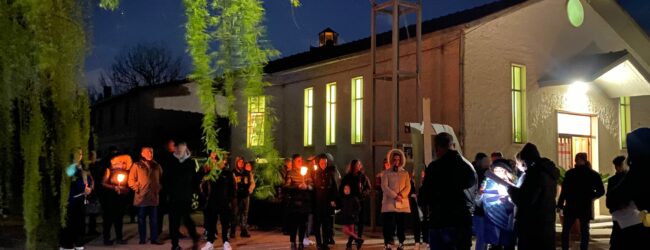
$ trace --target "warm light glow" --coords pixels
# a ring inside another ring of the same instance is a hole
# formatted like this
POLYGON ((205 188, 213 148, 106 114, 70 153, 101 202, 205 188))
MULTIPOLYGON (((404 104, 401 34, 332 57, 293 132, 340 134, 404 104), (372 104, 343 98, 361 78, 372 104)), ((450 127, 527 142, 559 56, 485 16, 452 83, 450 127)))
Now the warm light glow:
POLYGON ((250 97, 248 100, 247 135, 247 147, 259 146, 263 146, 264 142, 264 134, 265 107, 266 103, 265 100, 265 96, 260 96, 256 97, 250 97))
POLYGON ((511 87, 512 109, 512 133, 513 137, 512 139, 514 143, 524 143, 526 140, 526 70, 525 66, 513 64, 511 67, 511 87))
POLYGON ((591 136, 591 117, 583 115, 577 115, 562 113, 558 113, 558 134, 576 135, 587 136, 591 136))
POLYGON ((564 97, 564 105, 563 109, 567 111, 581 113, 589 113, 590 111, 589 97, 588 97, 587 93, 590 87, 586 82, 580 81, 576 81, 569 85, 564 97))
POLYGON ((610 83, 620 84, 627 81, 631 78, 634 71, 634 67, 630 62, 626 60, 625 62, 618 65, 608 71, 600 77, 600 79, 610 83))
POLYGON ((586 94, 589 89, 589 86, 586 82, 582 81, 574 81, 569 87, 569 94, 578 95, 582 95, 586 94))
POLYGON ((302 168, 301 166, 300 173, 303 177, 304 176, 307 174, 308 170, 308 168, 304 166, 302 168))
POLYGON ((122 183, 125 179, 126 178, 125 174, 118 174, 117 177, 117 181, 120 183, 122 183))
POLYGON ((316 170, 318 169, 318 165, 313 165, 313 169, 316 170))

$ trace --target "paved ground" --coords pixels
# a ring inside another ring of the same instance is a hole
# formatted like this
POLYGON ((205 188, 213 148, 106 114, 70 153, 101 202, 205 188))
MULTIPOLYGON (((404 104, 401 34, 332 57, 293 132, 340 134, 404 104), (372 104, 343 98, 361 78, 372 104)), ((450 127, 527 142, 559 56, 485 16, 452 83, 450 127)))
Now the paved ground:
MULTIPOLYGON (((288 236, 282 235, 280 231, 267 231, 251 230, 252 238, 237 238, 230 241, 233 249, 277 250, 282 249, 289 249, 288 236)), ((102 240, 101 236, 93 240, 86 245, 86 249, 150 249, 154 250, 161 249, 171 249, 171 243, 165 231, 162 236, 165 244, 161 246, 151 245, 138 245, 137 224, 125 224, 124 231, 125 238, 129 241, 129 245, 104 246, 102 240)), ((608 243, 609 230, 605 229, 592 229, 593 238, 590 245, 590 249, 598 250, 603 249, 608 249, 608 243)), ((367 239, 363 249, 383 249, 383 242, 380 232, 367 232, 365 238, 367 239)), ((335 240, 338 243, 331 249, 345 249, 345 239, 338 229, 335 240)), ((181 240, 181 246, 187 249, 191 247, 191 240, 186 238, 181 240)), ((413 237, 407 237, 407 249, 413 249, 413 237)), ((200 215, 195 215, 195 222, 202 222, 200 215)), ((196 231, 203 233, 203 228, 199 226, 196 231)), ((221 242, 219 239, 217 249, 221 249, 221 242)), ((205 244, 205 240, 202 240, 200 245, 205 244)), ((316 249, 313 246, 307 249, 316 249)), ((576 243, 574 249, 578 249, 576 243)), ((310 239, 314 240, 313 235, 310 239)))

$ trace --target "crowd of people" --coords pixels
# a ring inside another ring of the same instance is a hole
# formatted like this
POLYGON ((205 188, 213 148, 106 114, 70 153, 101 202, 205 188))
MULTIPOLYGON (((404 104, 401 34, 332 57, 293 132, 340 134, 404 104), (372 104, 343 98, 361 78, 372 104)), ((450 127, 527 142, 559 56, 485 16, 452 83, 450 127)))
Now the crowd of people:
MULTIPOLYGON (((627 136, 628 157, 620 156, 612 160, 617 174, 609 179, 606 192, 600 175, 592 169, 586 152, 575 155, 575 165, 564 174, 558 199, 559 168, 550 160, 541 156, 535 144, 527 143, 513 160, 506 159, 498 151, 489 156, 479 152, 471 163, 455 150, 452 136, 446 133, 437 134, 434 141, 436 159, 420 172, 421 179, 416 182, 416 173, 405 170, 406 158, 403 151, 396 149, 388 151, 381 171, 375 176, 374 191, 379 198, 385 249, 404 249, 407 218, 411 219, 411 226, 417 250, 424 246, 430 249, 471 249, 473 236, 477 240, 474 249, 555 249, 555 234, 556 212, 562 219, 561 249, 568 249, 570 231, 576 221, 581 224, 581 249, 587 249, 589 240, 589 221, 593 219, 593 202, 607 192, 606 204, 613 216, 614 224, 611 240, 611 249, 634 249, 650 235, 648 216, 641 218, 638 214, 650 209, 650 194, 643 182, 650 174, 647 166, 650 162, 650 129, 637 129, 627 136)), ((122 235, 123 218, 130 204, 137 211, 139 244, 164 244, 158 237, 162 232, 163 216, 168 213, 169 227, 172 249, 181 249, 179 245, 181 221, 193 243, 193 249, 198 249, 200 237, 191 217, 193 194, 198 191, 205 199, 203 213, 206 242, 201 249, 212 250, 218 237, 217 222, 222 225, 221 238, 225 250, 232 249, 228 239, 235 237, 238 225, 241 237, 251 237, 248 226, 250 198, 255 189, 254 163, 237 156, 231 169, 226 156, 221 159, 214 151, 199 171, 186 144, 170 141, 163 152, 155 154, 151 147, 142 147, 139 160, 134 163, 129 155, 121 154, 114 147, 106 158, 96 163, 92 152, 90 166, 84 166, 81 149, 73 153, 73 164, 65 171, 72 179, 68 202, 66 223, 61 236, 61 249, 83 249, 86 212, 90 213, 89 233, 96 232, 94 205, 97 201, 102 207, 104 245, 127 244, 122 235)), ((362 249, 366 210, 363 205, 369 201, 373 188, 360 160, 354 159, 349 162, 345 175, 341 176, 331 154, 323 154, 304 158, 298 153, 286 159, 280 173, 285 183, 277 189, 283 208, 283 233, 289 236, 290 250, 302 250, 313 243, 320 250, 329 249, 334 243, 334 222, 342 226, 342 233, 347 236, 346 249, 362 249), (315 243, 309 240, 310 235, 315 235, 315 243)))

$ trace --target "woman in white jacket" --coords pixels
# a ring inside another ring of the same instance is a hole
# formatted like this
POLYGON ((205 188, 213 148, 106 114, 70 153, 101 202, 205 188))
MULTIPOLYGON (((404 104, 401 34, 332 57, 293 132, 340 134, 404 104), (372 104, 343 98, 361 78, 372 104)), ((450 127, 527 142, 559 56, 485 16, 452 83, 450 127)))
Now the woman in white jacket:
POLYGON ((385 171, 381 179, 381 184, 383 195, 381 212, 382 212, 384 223, 383 229, 385 249, 392 249, 391 246, 396 228, 399 242, 397 250, 404 250, 403 244, 405 240, 405 236, 404 229, 406 216, 411 212, 408 197, 410 190, 410 178, 408 172, 404 169, 405 161, 405 157, 404 152, 398 149, 391 149, 387 155, 387 159, 391 159, 391 168, 385 171))

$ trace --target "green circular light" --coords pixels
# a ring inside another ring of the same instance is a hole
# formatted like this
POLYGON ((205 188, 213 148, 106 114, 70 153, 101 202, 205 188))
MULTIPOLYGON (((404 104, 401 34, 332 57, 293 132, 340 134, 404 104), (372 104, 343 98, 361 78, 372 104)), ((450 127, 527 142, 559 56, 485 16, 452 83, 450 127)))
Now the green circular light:
POLYGON ((574 27, 578 27, 582 25, 584 20, 584 10, 580 0, 568 0, 567 5, 567 12, 568 18, 570 22, 574 27))

